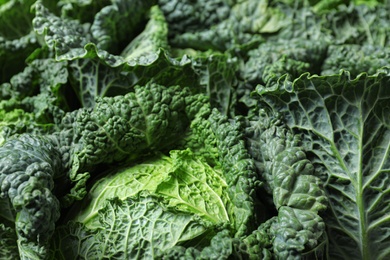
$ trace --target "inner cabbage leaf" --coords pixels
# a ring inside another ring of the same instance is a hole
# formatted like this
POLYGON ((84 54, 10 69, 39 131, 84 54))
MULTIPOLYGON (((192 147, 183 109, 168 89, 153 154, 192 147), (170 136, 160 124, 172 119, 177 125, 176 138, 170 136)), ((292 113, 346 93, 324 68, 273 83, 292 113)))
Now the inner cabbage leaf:
POLYGON ((160 153, 148 159, 112 172, 94 183, 86 197, 71 208, 70 213, 63 221, 66 225, 59 226, 54 237, 51 254, 55 259, 73 259, 79 257, 89 259, 100 259, 113 258, 117 259, 153 258, 158 255, 177 246, 185 246, 187 242, 192 246, 200 249, 209 244, 211 238, 221 229, 229 226, 229 217, 228 206, 230 202, 227 192, 227 184, 218 165, 212 168, 201 156, 196 156, 190 149, 184 150, 171 150, 169 156, 160 153))
POLYGON ((122 200, 136 195, 145 189, 151 193, 162 197, 168 206, 174 207, 178 210, 197 215, 205 220, 216 224, 229 222, 229 216, 226 205, 230 201, 226 192, 227 184, 223 177, 220 169, 211 167, 200 158, 196 158, 194 154, 189 150, 172 150, 169 156, 160 154, 143 162, 118 171, 106 176, 95 183, 84 200, 76 205, 79 209, 71 210, 78 213, 72 220, 83 223, 89 228, 93 229, 100 227, 98 211, 104 207, 108 200, 115 198, 122 200))
POLYGON ((167 206, 156 197, 143 192, 137 196, 123 200, 116 198, 108 201, 104 208, 99 211, 99 220, 100 226, 92 230, 77 222, 71 222, 66 226, 60 227, 54 237, 53 245, 50 259, 154 259, 156 255, 177 245, 202 235, 207 237, 207 227, 198 217, 188 213, 179 212, 173 208, 167 206))

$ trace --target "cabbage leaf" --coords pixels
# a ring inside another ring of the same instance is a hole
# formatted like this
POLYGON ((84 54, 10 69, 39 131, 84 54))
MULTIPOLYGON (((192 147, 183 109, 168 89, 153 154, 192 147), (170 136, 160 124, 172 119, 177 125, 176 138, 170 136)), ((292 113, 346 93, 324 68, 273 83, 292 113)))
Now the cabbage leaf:
POLYGON ((390 238, 388 232, 390 221, 387 214, 390 204, 388 193, 390 186, 388 175, 390 170, 390 123, 388 115, 390 110, 390 94, 388 73, 383 72, 372 76, 363 73, 353 79, 346 71, 338 75, 324 76, 311 76, 304 74, 293 82, 282 82, 273 89, 257 88, 263 106, 283 114, 287 125, 295 132, 303 135, 302 141, 309 158, 315 166, 316 174, 324 180, 326 192, 329 202, 329 208, 324 217, 326 223, 330 249, 329 253, 331 258, 340 259, 352 258, 357 259, 384 259, 389 257, 390 238))

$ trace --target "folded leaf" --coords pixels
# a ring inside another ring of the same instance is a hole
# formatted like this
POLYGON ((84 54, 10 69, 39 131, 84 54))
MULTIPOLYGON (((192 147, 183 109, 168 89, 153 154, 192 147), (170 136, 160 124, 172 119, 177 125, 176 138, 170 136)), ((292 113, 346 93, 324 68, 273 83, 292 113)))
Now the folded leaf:
POLYGON ((56 59, 60 60, 64 56, 74 54, 72 53, 82 54, 84 45, 92 41, 89 31, 90 24, 82 24, 76 20, 72 20, 68 18, 63 19, 50 12, 39 0, 34 6, 35 7, 36 15, 33 21, 33 26, 34 30, 38 35, 42 35, 47 46, 55 52, 56 59))
POLYGON ((159 7, 155 4, 150 10, 149 16, 150 18, 143 31, 133 39, 125 49, 121 51, 121 56, 127 61, 134 59, 141 59, 145 56, 153 55, 161 49, 169 50, 170 48, 168 42, 168 26, 164 16, 162 12, 159 7))
POLYGON ((115 56, 103 51, 98 50, 95 44, 90 43, 84 47, 83 52, 80 56, 69 57, 69 68, 70 78, 73 88, 79 99, 82 107, 93 107, 97 97, 123 95, 134 90, 134 86, 139 85, 144 85, 150 82, 166 85, 175 85, 179 84, 187 87, 196 86, 197 82, 193 80, 196 76, 191 67, 191 63, 189 59, 185 57, 180 60, 175 60, 170 57, 168 53, 161 49, 143 56, 127 61, 121 56, 115 56))
POLYGON ((91 28, 91 33, 99 49, 105 50, 114 54, 119 54, 123 49, 138 33, 143 27, 147 18, 147 13, 156 0, 113 0, 111 5, 103 7, 95 16, 91 28))
POLYGON ((17 243, 20 256, 27 259, 33 258, 43 259, 47 256, 48 242, 55 229, 55 223, 58 219, 60 215, 60 208, 59 203, 53 192, 54 186, 54 180, 64 174, 59 153, 52 144, 49 138, 33 136, 25 134, 18 137, 7 140, 0 148, 0 199, 9 199, 12 208, 16 215, 14 221, 17 243))
POLYGON ((299 136, 294 134, 283 122, 283 117, 279 117, 276 111, 268 111, 268 107, 252 111, 246 132, 247 144, 250 153, 255 160, 257 169, 261 177, 265 179, 265 190, 272 194, 272 202, 277 211, 277 217, 274 217, 269 233, 275 255, 282 259, 298 259, 303 255, 308 255, 308 259, 325 251, 326 240, 325 223, 319 214, 327 208, 327 199, 322 181, 315 173, 313 164, 308 160, 299 136))

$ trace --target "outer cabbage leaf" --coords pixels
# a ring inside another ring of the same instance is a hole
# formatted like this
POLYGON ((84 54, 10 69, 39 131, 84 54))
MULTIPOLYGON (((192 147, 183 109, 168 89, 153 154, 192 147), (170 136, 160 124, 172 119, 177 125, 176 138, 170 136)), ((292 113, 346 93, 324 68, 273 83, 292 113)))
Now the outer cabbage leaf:
POLYGON ((326 240, 325 223, 318 214, 327 208, 327 199, 322 181, 316 174, 312 163, 308 160, 298 135, 293 134, 277 115, 277 111, 269 111, 261 109, 253 109, 246 131, 247 143, 250 153, 256 161, 256 166, 265 184, 265 190, 272 194, 272 201, 278 215, 274 220, 269 231, 273 253, 282 259, 299 259, 303 256, 309 259, 315 255, 323 255, 326 250, 326 240))
POLYGON ((321 18, 328 21, 332 21, 332 23, 327 23, 326 27, 331 31, 333 40, 332 41, 333 44, 354 44, 363 45, 367 44, 371 45, 384 47, 389 45, 389 36, 390 30, 387 25, 390 19, 389 14, 390 6, 387 1, 386 3, 376 5, 372 7, 365 5, 350 5, 348 6, 342 5, 337 9, 321 18))
POLYGON ((33 26, 34 30, 38 35, 42 35, 44 42, 50 49, 54 51, 56 60, 60 60, 63 56, 70 55, 80 55, 84 53, 83 46, 91 41, 91 34, 89 33, 90 25, 87 23, 81 25, 79 21, 66 18, 61 18, 50 12, 41 1, 37 1, 34 6, 36 15, 33 20, 33 26))
POLYGON ((276 218, 272 218, 260 225, 258 229, 253 231, 251 234, 243 238, 232 237, 231 233, 225 229, 217 233, 211 240, 209 245, 201 249, 199 249, 192 247, 187 248, 183 246, 176 246, 171 249, 166 251, 161 254, 161 258, 174 260, 178 259, 182 260, 211 259, 258 259, 269 260, 273 259, 274 255, 272 252, 272 242, 273 238, 271 234, 270 235, 271 226, 276 220, 276 218))
POLYGON ((242 240, 246 247, 245 251, 248 255, 248 259, 262 259, 266 260, 273 259, 273 254, 272 250, 273 246, 272 244, 274 237, 271 231, 271 226, 277 221, 277 217, 273 217, 262 223, 256 230, 255 229, 252 233, 245 237, 242 240))
POLYGON ((147 19, 147 13, 151 7, 155 2, 155 0, 112 0, 112 5, 104 7, 95 15, 91 28, 91 33, 99 49, 105 50, 111 53, 120 53, 127 44, 142 30, 147 19))
POLYGON ((60 177, 64 172, 62 165, 60 154, 52 144, 50 139, 43 137, 39 137, 27 135, 23 135, 7 140, 0 148, 0 196, 1 200, 9 200, 12 208, 15 213, 14 223, 17 239, 19 254, 22 259, 43 259, 47 256, 48 242, 55 229, 55 223, 58 219, 60 214, 59 202, 53 193, 54 185, 54 179, 60 177))
POLYGON ((0 73, 1 71, 0 83, 7 82, 10 80, 11 76, 23 70, 26 65, 25 61, 29 55, 31 53, 37 48, 39 47, 34 32, 30 32, 30 33, 24 36, 19 39, 11 40, 7 41, 0 37, 0 73))
POLYGON ((159 7, 156 5, 150 9, 149 16, 149 20, 145 27, 145 29, 130 42, 128 46, 121 52, 121 56, 127 61, 134 59, 138 60, 145 56, 153 55, 161 49, 169 50, 170 48, 168 42, 168 26, 164 16, 162 12, 159 7))
POLYGON ((30 9, 32 5, 35 1, 31 0, 27 0, 19 1, 12 0, 5 3, 0 3, 0 37, 10 40, 17 39, 29 34, 31 32, 32 26, 31 22, 34 16, 30 9))
POLYGON ((326 259, 328 246, 327 243, 327 236, 325 232, 325 225, 323 219, 314 211, 298 209, 291 207, 282 206, 278 210, 278 216, 276 221, 272 223, 270 230, 273 238, 273 253, 281 259, 326 259))
POLYGON ((2 223, 0 223, 0 258, 3 259, 18 259, 19 255, 17 243, 17 238, 15 230, 11 228, 6 226, 2 223))
POLYGON ((66 18, 78 19, 81 23, 92 23, 96 14, 104 7, 112 4, 111 0, 102 0, 98 1, 90 0, 59 0, 56 4, 60 9, 61 13, 61 17, 66 18))
POLYGON ((199 80, 199 91, 208 95, 211 107, 218 109, 223 115, 230 116, 234 116, 236 113, 237 99, 237 91, 239 84, 236 73, 239 67, 239 60, 228 53, 222 53, 210 51, 205 52, 197 52, 191 58, 194 70, 198 74, 199 80))
MULTIPOLYGON (((308 6, 312 8, 314 12, 318 13, 319 14, 325 14, 331 11, 337 10, 340 6, 351 5, 364 5, 368 6, 373 7, 380 4, 381 3, 383 3, 383 0, 347 0, 349 1, 341 0, 306 0, 301 2, 302 6, 308 6)), ((297 5, 297 2, 292 0, 281 0, 284 2, 292 6, 297 5)))
POLYGON ((123 95, 132 91, 135 85, 144 85, 149 82, 153 82, 164 85, 174 85, 179 84, 185 86, 192 86, 197 84, 195 74, 192 70, 190 60, 185 57, 181 60, 174 60, 164 51, 160 49, 157 51, 146 56, 140 56, 139 59, 126 62, 121 56, 114 56, 102 51, 97 51, 95 44, 89 44, 84 47, 85 53, 81 56, 71 58, 69 65, 69 71, 72 85, 80 100, 82 107, 93 107, 97 97, 123 95))
POLYGON ((193 247, 187 248, 180 246, 176 246, 171 249, 162 253, 157 257, 168 260, 170 259, 174 260, 177 259, 186 260, 207 259, 211 260, 218 259, 232 259, 230 258, 238 259, 247 258, 246 252, 241 249, 243 245, 240 240, 236 238, 232 238, 228 230, 222 230, 215 235, 210 241, 210 245, 202 249, 198 249, 193 247))
POLYGON ((228 189, 228 194, 231 201, 231 204, 228 210, 231 220, 235 237, 240 237, 249 233, 254 230, 267 213, 265 208, 262 208, 259 200, 256 196, 256 192, 261 184, 255 168, 254 161, 249 154, 244 143, 243 125, 239 118, 235 118, 235 120, 231 120, 214 110, 209 119, 211 123, 211 128, 216 138, 216 142, 219 153, 219 161, 227 183, 228 189))
POLYGON ((226 1, 220 0, 215 0, 206 2, 202 1, 196 1, 186 0, 182 1, 174 0, 158 0, 159 5, 164 14, 169 25, 169 30, 170 38, 180 34, 192 32, 200 30, 205 30, 214 25, 227 18, 230 12, 230 8, 226 1))
MULTIPOLYGON (((50 58, 36 58, 31 61, 25 69, 21 72, 12 76, 9 82, 1 85, 0 99, 5 100, 14 99, 21 103, 25 100, 32 99, 40 95, 45 95, 50 96, 56 99, 55 105, 62 106, 65 111, 67 108, 67 102, 65 101, 66 91, 62 86, 67 84, 68 80, 67 62, 58 62, 50 58)), ((27 105, 20 105, 25 107, 27 105)))
POLYGON ((266 35, 267 39, 273 41, 284 40, 299 39, 303 41, 315 41, 327 44, 334 42, 332 31, 329 27, 330 23, 330 19, 327 16, 316 13, 311 6, 302 3, 306 1, 295 2, 291 4, 287 5, 278 1, 275 8, 278 8, 284 15, 283 20, 283 25, 276 34, 266 35))
POLYGON ((310 72, 314 74, 319 73, 323 61, 327 53, 327 47, 325 43, 314 40, 298 39, 280 40, 275 42, 271 40, 248 52, 248 59, 240 69, 241 77, 254 89, 257 84, 262 84, 267 86, 271 86, 283 75, 290 79, 294 79, 305 72, 310 72))
MULTIPOLYGON (((136 55, 131 59, 127 61, 125 58, 111 54, 97 47, 88 33, 88 25, 81 25, 78 21, 60 18, 51 13, 41 5, 37 5, 37 15, 34 21, 34 27, 37 33, 44 36, 46 45, 55 52, 57 61, 68 61, 68 70, 70 83, 79 100, 82 107, 93 107, 97 97, 122 95, 132 91, 134 86, 138 84, 143 85, 152 80, 157 83, 165 85, 181 84, 187 86, 191 86, 195 84, 196 75, 192 70, 190 60, 185 57, 181 60, 175 60, 159 47, 167 47, 165 46, 148 46, 152 47, 152 51, 147 55, 141 54, 136 55)), ((133 44, 128 48, 132 49, 139 43, 140 39, 135 39, 133 44)), ((142 37, 149 34, 149 26, 143 34, 138 36, 142 37)), ((153 19, 151 23, 153 26, 153 19)))
POLYGON ((25 0, 21 1, 17 0, 12 0, 10 1, 0 2, 0 83, 7 82, 11 77, 13 75, 23 70, 25 66, 25 61, 29 54, 34 51, 35 48, 39 47, 37 39, 32 29, 32 20, 35 14, 30 10, 32 5, 35 1, 33 0, 25 0))
POLYGON ((269 34, 276 33, 283 27, 288 23, 286 15, 277 3, 274 3, 267 1, 260 0, 262 1, 244 0, 246 1, 236 1, 232 9, 230 19, 234 22, 238 23, 241 28, 241 33, 262 34, 269 34))
POLYGON ((121 161, 129 156, 135 158, 143 152, 155 149, 160 150, 172 144, 177 137, 184 133, 190 121, 186 111, 187 107, 202 105, 203 104, 192 104, 189 98, 191 94, 187 88, 182 88, 178 86, 166 87, 156 84, 149 84, 145 86, 136 86, 135 91, 122 96, 98 98, 96 106, 92 109, 81 109, 67 114, 63 121, 64 131, 73 130, 73 161, 74 170, 89 170, 101 163, 109 163, 121 161))
MULTIPOLYGON (((224 51, 238 46, 255 44, 262 41, 262 34, 275 33, 284 25, 284 15, 281 10, 268 4, 268 1, 257 1, 250 0, 246 1, 240 1, 228 6, 224 3, 220 3, 220 7, 216 4, 210 6, 216 8, 217 19, 213 19, 210 25, 205 22, 194 29, 183 27, 185 30, 181 33, 177 33, 172 36, 170 41, 173 46, 184 48, 192 48, 200 50, 206 50, 210 49, 224 51)), ((175 5, 167 5, 167 8, 162 7, 162 10, 168 10, 167 20, 170 25, 170 17, 177 19, 179 15, 173 15, 177 13, 171 8, 175 5)), ((180 16, 188 16, 187 13, 196 14, 197 10, 193 6, 189 6, 181 6, 186 11, 180 16)), ((190 27, 191 22, 186 25, 190 27)), ((211 15, 211 17, 215 17, 216 15, 211 15)), ((221 1, 215 1, 218 3, 221 1)))
POLYGON ((364 45, 362 46, 354 44, 344 44, 342 45, 333 45, 329 46, 328 50, 328 54, 322 66, 322 70, 321 74, 324 75, 339 74, 341 70, 345 70, 349 72, 352 77, 355 77, 361 73, 364 72, 368 74, 374 74, 380 71, 382 67, 388 66, 389 64, 390 49, 377 46, 369 45, 364 45))
POLYGON ((287 85, 277 85, 272 89, 259 88, 260 100, 267 106, 283 114, 287 125, 295 132, 303 135, 302 141, 310 159, 315 167, 316 174, 325 180, 325 186, 329 203, 329 209, 324 217, 327 228, 329 243, 329 254, 330 258, 383 259, 389 257, 390 238, 388 232, 390 223, 387 212, 390 206, 388 193, 390 185, 388 178, 390 163, 390 123, 388 114, 390 94, 388 73, 383 72, 371 77, 361 73, 356 79, 351 79, 346 71, 339 75, 325 76, 313 76, 303 75, 292 83, 287 85))
MULTIPOLYGON (((199 22, 191 28, 192 23, 191 19, 197 15, 188 15, 196 13, 196 4, 188 7, 184 4, 170 4, 162 5, 162 9, 166 15, 169 27, 179 27, 179 33, 173 33, 170 36, 170 42, 174 47, 187 48, 191 48, 204 51, 209 49, 221 51, 231 50, 234 51, 241 50, 245 51, 254 47, 256 47, 267 39, 274 41, 278 39, 289 40, 299 38, 303 40, 314 40, 327 42, 332 39, 329 28, 325 26, 326 20, 316 14, 308 7, 302 7, 298 4, 290 6, 280 1, 263 1, 246 0, 242 1, 232 1, 228 4, 224 3, 224 7, 219 7, 211 17, 215 17, 223 13, 209 25, 199 22), (180 10, 182 14, 178 14, 180 10)), ((210 9, 215 5, 210 5, 210 9)))
MULTIPOLYGON (((36 117, 34 113, 27 112, 18 108, 14 108, 16 109, 8 110, 0 109, 0 145, 2 145, 7 139, 16 134, 27 133, 41 134, 51 132, 54 128, 54 124, 46 122, 39 122, 36 117)), ((0 102, 0 107, 6 103, 4 102, 0 102)))
POLYGON ((124 57, 114 55, 102 49, 91 37, 88 24, 81 24, 75 20, 61 18, 49 12, 43 5, 38 3, 36 8, 37 14, 34 20, 34 28, 36 32, 44 37, 47 46, 54 51, 56 60, 67 62, 70 83, 79 100, 82 107, 93 107, 97 97, 122 95, 132 91, 135 84, 143 85, 150 81, 165 85, 197 86, 197 76, 191 66, 191 62, 186 56, 179 60, 172 59, 163 48, 168 48, 166 41, 166 25, 163 17, 157 6, 150 10, 150 21, 143 32, 134 39, 123 53, 124 57), (161 30, 158 36, 154 33, 154 29, 161 30))
POLYGON ((208 101, 208 97, 202 95, 203 103, 201 99, 198 101, 205 104, 198 110, 193 118, 189 127, 183 137, 178 143, 178 149, 185 149, 189 148, 195 155, 201 157, 206 160, 209 165, 214 166, 219 164, 219 153, 217 145, 217 140, 214 132, 211 127, 211 123, 209 119, 211 112, 210 104, 208 101))
POLYGON ((58 62, 53 59, 34 59, 23 71, 13 76, 9 83, 5 83, 0 86, 2 89, 0 96, 1 99, 0 104, 0 129, 1 135, 0 139, 5 139, 17 133, 35 133, 40 134, 52 132, 56 129, 55 123, 60 122, 65 110, 67 111, 76 106, 72 101, 74 95, 71 91, 69 94, 68 79, 67 62, 58 62))
POLYGON ((78 20, 71 17, 67 17, 66 11, 70 3, 63 6, 63 16, 59 17, 48 10, 40 0, 34 6, 37 14, 33 20, 34 31, 39 35, 43 35, 44 40, 47 45, 54 50, 57 59, 81 56, 84 52, 83 47, 88 43, 92 43, 96 44, 99 50, 115 54, 119 54, 128 43, 132 41, 137 34, 143 29, 144 25, 147 21, 147 13, 153 4, 153 0, 143 1, 136 0, 130 1, 114 0, 111 5, 104 6, 94 17, 92 24, 85 21, 85 17, 78 20))

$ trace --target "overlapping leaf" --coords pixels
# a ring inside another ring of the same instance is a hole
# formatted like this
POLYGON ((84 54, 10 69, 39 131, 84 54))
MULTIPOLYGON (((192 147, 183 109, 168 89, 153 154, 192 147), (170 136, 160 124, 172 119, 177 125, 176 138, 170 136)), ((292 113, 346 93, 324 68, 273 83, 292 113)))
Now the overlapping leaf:
POLYGON ((390 237, 386 231, 389 227, 390 221, 385 212, 389 210, 390 204, 388 193, 390 186, 387 176, 390 170, 390 123, 388 115, 390 100, 390 90, 388 86, 390 79, 384 72, 374 76, 360 75, 352 80, 345 71, 339 75, 327 76, 322 77, 303 75, 290 85, 280 85, 271 90, 259 88, 258 92, 261 96, 261 102, 284 115, 287 125, 297 133, 303 133, 303 143, 311 160, 316 167, 316 174, 325 180, 327 195, 329 199, 329 209, 324 219, 327 224, 327 230, 331 249, 329 253, 332 258, 377 259, 384 259, 390 255, 389 249, 390 237), (351 247, 359 249, 351 251, 351 247))

